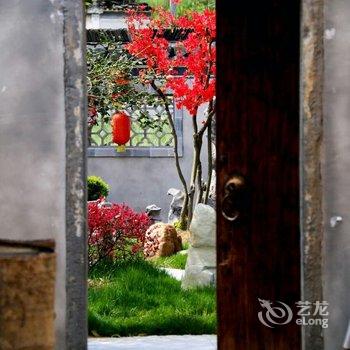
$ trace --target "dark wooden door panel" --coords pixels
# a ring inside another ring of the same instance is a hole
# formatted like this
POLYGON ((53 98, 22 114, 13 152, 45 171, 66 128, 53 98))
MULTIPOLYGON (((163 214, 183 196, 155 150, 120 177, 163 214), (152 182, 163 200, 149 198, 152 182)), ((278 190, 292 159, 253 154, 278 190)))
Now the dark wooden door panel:
POLYGON ((300 5, 298 1, 271 0, 263 1, 218 1, 217 2, 218 20, 218 106, 217 125, 218 170, 218 285, 219 347, 224 350, 300 350, 300 328, 292 321, 286 325, 268 328, 259 321, 258 312, 262 310, 258 299, 281 301, 293 307, 300 297, 299 166, 299 39, 300 5), (240 220, 232 223, 226 220, 221 214, 225 183, 235 172, 245 175, 247 183, 247 201, 240 220))

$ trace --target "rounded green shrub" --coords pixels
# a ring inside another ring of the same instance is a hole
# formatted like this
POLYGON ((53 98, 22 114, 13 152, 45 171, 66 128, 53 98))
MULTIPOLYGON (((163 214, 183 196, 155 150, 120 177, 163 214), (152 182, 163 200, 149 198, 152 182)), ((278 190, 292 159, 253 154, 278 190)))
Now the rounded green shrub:
POLYGON ((102 197, 107 197, 109 193, 109 186, 101 177, 95 176, 88 176, 87 183, 88 195, 88 199, 89 201, 96 200, 102 197))

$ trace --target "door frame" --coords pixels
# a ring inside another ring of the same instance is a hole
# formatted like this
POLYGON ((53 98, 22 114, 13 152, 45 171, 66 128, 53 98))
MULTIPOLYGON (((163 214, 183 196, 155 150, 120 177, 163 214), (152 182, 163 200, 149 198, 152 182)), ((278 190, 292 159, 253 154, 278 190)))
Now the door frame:
MULTIPOLYGON (((323 223, 322 193, 321 154, 323 130, 322 122, 323 116, 324 46, 323 42, 324 24, 324 0, 303 0, 301 17, 300 90, 300 219, 301 241, 301 296, 303 301, 323 301, 322 274, 322 248, 324 228, 323 223)), ((302 331, 302 348, 306 350, 318 350, 324 348, 323 330, 319 324, 314 326, 303 326, 302 331)))
POLYGON ((66 316, 65 321, 66 349, 86 349, 88 333, 87 314, 87 271, 88 267, 87 252, 87 191, 86 187, 87 161, 87 136, 86 117, 87 113, 86 76, 87 72, 85 58, 86 45, 85 34, 85 13, 83 0, 63 0, 63 7, 64 70, 65 104, 66 126, 66 261, 66 316))
MULTIPOLYGON (((87 241, 86 218, 86 136, 85 117, 86 113, 85 60, 85 15, 82 1, 63 0, 64 15, 65 75, 64 79, 65 87, 66 130, 67 134, 66 143, 67 154, 66 159, 66 282, 66 349, 85 349, 87 345, 87 241)), ((312 301, 323 300, 322 285, 322 252, 323 230, 321 172, 322 122, 323 108, 322 104, 323 84, 323 57, 324 5, 323 0, 302 0, 301 26, 300 85, 300 222, 301 238, 300 242, 301 252, 301 295, 304 300, 312 301)), ((302 329, 302 349, 319 350, 324 348, 321 326, 309 326, 302 329)))

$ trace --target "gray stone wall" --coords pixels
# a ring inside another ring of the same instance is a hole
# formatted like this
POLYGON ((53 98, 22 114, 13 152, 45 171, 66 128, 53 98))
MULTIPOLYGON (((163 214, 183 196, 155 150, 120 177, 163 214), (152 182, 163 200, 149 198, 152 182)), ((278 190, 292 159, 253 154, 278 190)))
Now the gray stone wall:
POLYGON ((64 349, 65 335, 65 172, 65 138, 63 35, 63 18, 60 6, 61 1, 49 1, 45 0, 27 1, 0 1, 0 20, 1 24, 0 39, 1 50, 0 55, 0 96, 1 102, 0 125, 0 238, 29 240, 34 239, 54 239, 56 243, 57 259, 56 310, 57 349, 64 349))
POLYGON ((329 350, 340 349, 345 335, 347 326, 350 319, 350 208, 350 61, 350 0, 327 0, 325 5, 325 31, 324 36, 325 52, 324 121, 324 161, 323 165, 324 213, 325 234, 324 241, 324 297, 330 304, 329 328, 324 331, 325 341, 325 349, 329 350), (338 222, 335 227, 331 227, 330 222, 331 218, 336 216, 342 217, 343 222, 338 222))
MULTIPOLYGON (((109 199, 111 201, 122 203, 126 203, 136 210, 143 212, 148 204, 155 204, 162 208, 161 215, 162 220, 166 222, 171 199, 167 194, 168 189, 172 187, 182 189, 180 181, 178 177, 175 165, 175 161, 173 157, 164 158, 116 157, 106 158, 88 157, 88 175, 98 175, 108 182, 111 188, 109 199)), ((183 156, 181 159, 181 164, 187 179, 189 179, 191 171, 193 151, 192 145, 193 139, 192 123, 191 116, 184 112, 183 121, 183 156)), ((203 147, 203 173, 206 177, 207 169, 207 145, 206 138, 203 147)), ((201 109, 200 114, 203 117, 205 109, 201 109)))

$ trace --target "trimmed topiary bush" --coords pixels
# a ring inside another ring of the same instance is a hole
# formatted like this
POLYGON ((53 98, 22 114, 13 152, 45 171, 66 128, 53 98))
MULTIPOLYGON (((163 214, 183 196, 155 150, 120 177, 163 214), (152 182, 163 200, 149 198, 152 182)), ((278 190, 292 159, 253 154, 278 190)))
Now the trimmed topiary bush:
POLYGON ((95 176, 89 176, 87 180, 88 196, 88 200, 90 201, 97 200, 102 197, 107 197, 109 193, 109 186, 101 177, 95 176))

